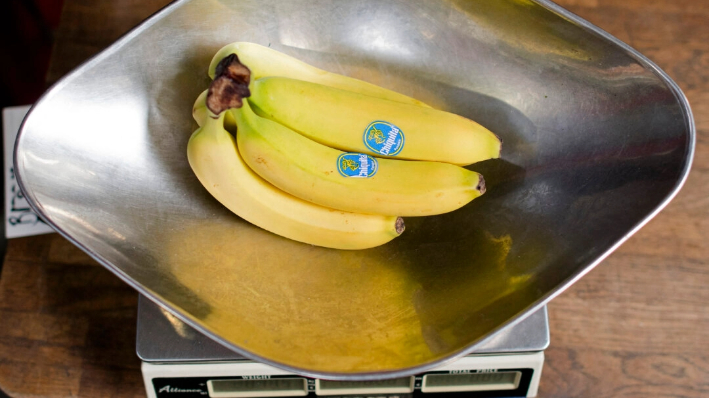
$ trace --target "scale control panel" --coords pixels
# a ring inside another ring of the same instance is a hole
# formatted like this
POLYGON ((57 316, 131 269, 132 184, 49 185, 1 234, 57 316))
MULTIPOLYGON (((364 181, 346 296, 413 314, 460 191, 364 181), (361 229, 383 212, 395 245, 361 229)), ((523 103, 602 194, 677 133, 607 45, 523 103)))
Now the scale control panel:
POLYGON ((161 364, 143 363, 143 373, 148 398, 179 397, 241 398, 302 397, 359 398, 453 398, 536 397, 544 359, 543 352, 519 354, 468 356, 445 366, 418 375, 381 380, 351 381, 318 379, 296 375, 267 365, 249 361, 195 364, 161 364))

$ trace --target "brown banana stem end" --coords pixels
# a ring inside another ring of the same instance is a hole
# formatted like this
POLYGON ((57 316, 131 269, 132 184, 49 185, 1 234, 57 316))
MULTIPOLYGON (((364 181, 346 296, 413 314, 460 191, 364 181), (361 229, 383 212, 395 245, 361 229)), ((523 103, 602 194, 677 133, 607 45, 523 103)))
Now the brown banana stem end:
POLYGON ((215 72, 215 77, 209 88, 206 101, 207 108, 217 116, 224 111, 229 109, 242 107, 243 103, 243 99, 250 96, 250 92, 249 88, 251 73, 250 69, 240 62, 236 54, 232 54, 222 59, 217 66, 215 72))
POLYGON ((480 193, 481 195, 485 193, 486 191, 486 183, 484 177, 481 175, 479 175, 479 179, 478 184, 476 187, 476 188, 480 193))
POLYGON ((400 235, 404 232, 405 228, 405 225, 404 220, 402 217, 398 217, 395 223, 395 229, 398 235, 400 235))

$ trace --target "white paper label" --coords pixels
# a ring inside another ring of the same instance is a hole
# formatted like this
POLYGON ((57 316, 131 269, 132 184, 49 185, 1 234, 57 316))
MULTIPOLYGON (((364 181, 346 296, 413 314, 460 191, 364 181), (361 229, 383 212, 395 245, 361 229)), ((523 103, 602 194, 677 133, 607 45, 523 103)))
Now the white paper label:
POLYGON ((29 106, 3 108, 4 165, 5 169, 5 234, 8 239, 49 233, 55 231, 31 210, 18 185, 15 176, 13 162, 13 152, 18 131, 25 116, 31 107, 29 106))

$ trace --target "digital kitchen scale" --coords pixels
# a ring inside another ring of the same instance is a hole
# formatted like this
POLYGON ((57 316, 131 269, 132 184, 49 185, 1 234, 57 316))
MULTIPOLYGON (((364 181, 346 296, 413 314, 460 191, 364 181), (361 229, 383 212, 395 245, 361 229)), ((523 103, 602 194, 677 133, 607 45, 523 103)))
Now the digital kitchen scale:
POLYGON ((536 396, 544 360, 544 352, 550 341, 546 306, 520 322, 497 333, 471 355, 421 374, 385 380, 357 381, 337 381, 317 379, 295 374, 248 359, 224 347, 195 330, 141 295, 139 303, 136 353, 142 361, 142 372, 148 397, 212 397, 216 398, 279 397, 297 397, 364 398, 419 398, 532 397, 536 396))

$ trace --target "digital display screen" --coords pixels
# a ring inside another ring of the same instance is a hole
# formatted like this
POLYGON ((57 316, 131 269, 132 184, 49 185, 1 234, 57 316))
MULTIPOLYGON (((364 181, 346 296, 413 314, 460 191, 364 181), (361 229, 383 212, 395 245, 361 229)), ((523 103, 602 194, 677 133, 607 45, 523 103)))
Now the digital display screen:
POLYGON ((308 395, 306 378, 279 378, 277 379, 242 379, 208 380, 208 386, 210 397, 219 398, 260 397, 276 397, 303 396, 308 395))
POLYGON ((439 374, 429 374, 424 377, 422 389, 423 393, 430 392, 480 391, 503 390, 514 390, 518 388, 521 372, 517 371, 511 372, 475 373, 439 374))
POLYGON ((385 394, 408 393, 413 392, 414 386, 414 378, 411 377, 373 381, 338 381, 318 380, 316 389, 317 395, 336 395, 359 394, 385 394))

